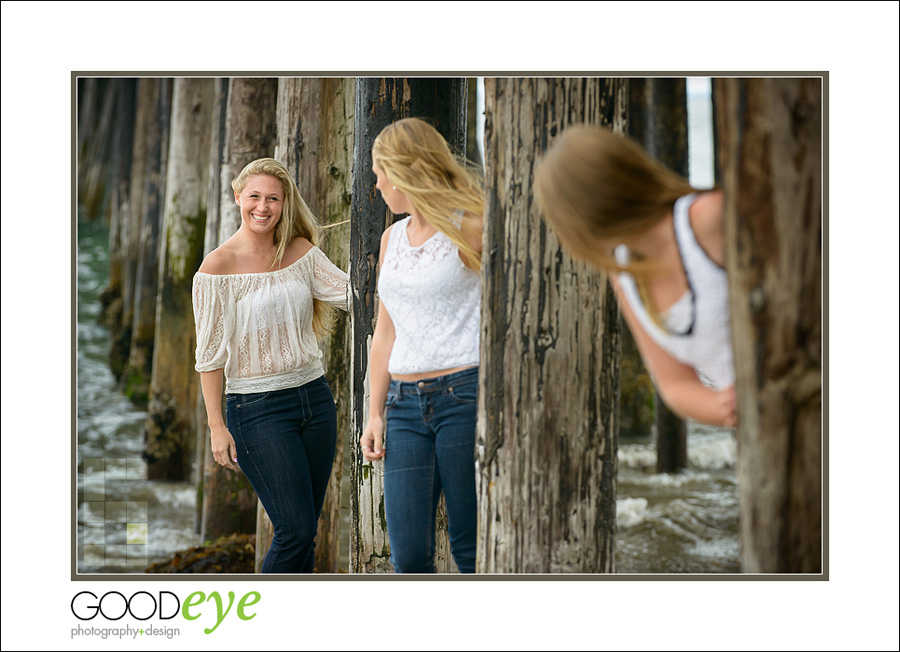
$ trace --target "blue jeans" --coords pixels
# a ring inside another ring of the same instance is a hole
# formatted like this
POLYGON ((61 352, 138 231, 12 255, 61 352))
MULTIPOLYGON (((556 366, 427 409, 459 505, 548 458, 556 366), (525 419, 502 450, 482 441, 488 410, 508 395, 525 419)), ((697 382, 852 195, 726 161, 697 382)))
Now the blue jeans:
POLYGON ((311 573, 314 565, 314 540, 332 468, 336 443, 336 407, 329 387, 324 376, 299 387, 257 394, 228 394, 226 400, 227 426, 236 444, 238 464, 254 488, 274 527, 274 537, 262 567, 262 573, 311 573))
POLYGON ((386 426, 384 470, 385 507, 391 553, 391 561, 397 573, 434 573, 435 519, 437 506, 442 489, 446 499, 451 552, 461 573, 475 573, 477 517, 474 456, 477 409, 478 367, 431 379, 411 382, 391 380, 386 403, 386 426))

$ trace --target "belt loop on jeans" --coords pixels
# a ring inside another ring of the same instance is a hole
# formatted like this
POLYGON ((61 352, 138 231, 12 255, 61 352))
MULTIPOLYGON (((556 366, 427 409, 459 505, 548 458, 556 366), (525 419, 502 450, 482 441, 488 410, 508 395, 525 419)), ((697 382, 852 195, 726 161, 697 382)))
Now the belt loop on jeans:
POLYGON ((396 392, 397 398, 398 400, 402 399, 402 393, 403 395, 402 389, 403 383, 400 381, 397 381, 393 380, 390 382, 396 385, 396 392))

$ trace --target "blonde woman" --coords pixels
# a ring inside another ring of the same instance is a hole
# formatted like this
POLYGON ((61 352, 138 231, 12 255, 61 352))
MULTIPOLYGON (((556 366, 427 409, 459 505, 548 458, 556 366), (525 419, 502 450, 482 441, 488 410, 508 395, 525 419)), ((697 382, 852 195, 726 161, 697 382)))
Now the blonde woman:
POLYGON ((548 153, 538 173, 535 191, 545 216, 570 254, 611 273, 623 314, 663 400, 680 416, 715 425, 734 426, 737 420, 728 303, 727 279, 724 265, 723 202, 721 191, 697 191, 685 180, 655 160, 634 142, 603 127, 571 126, 548 153))
POLYGON ((316 336, 327 331, 331 307, 347 309, 347 276, 317 248, 317 223, 283 164, 266 157, 249 163, 232 183, 235 200, 241 211, 241 225, 236 233, 206 257, 193 281, 193 303, 197 335, 196 364, 207 409, 213 457, 221 466, 237 471, 236 462, 250 481, 274 525, 274 539, 261 568, 264 573, 313 572, 315 534, 333 462, 336 439, 336 411, 333 397, 324 376, 316 336), (227 424, 222 417, 221 397, 225 385, 227 424))
POLYGON ((372 153, 376 187, 393 213, 409 215, 386 229, 381 240, 378 288, 380 300, 370 356, 370 414, 360 444, 366 460, 384 459, 385 509, 394 570, 399 573, 433 573, 435 511, 442 491, 446 498, 451 553, 461 573, 475 572, 476 504, 474 452, 479 353, 480 305, 480 273, 483 191, 480 180, 456 160, 442 136, 423 120, 408 118, 388 126, 377 136, 372 153))

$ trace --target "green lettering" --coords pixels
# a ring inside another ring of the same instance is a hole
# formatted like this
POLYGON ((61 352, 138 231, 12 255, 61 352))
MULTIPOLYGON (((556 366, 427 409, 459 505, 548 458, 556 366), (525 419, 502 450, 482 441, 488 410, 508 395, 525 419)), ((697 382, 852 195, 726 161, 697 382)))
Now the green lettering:
POLYGON ((256 614, 245 615, 244 610, 245 607, 253 605, 260 601, 261 596, 259 592, 253 591, 242 597, 237 608, 237 614, 240 620, 251 620, 256 614), (251 596, 253 596, 253 600, 249 601, 248 600, 251 596))
POLYGON ((215 599, 217 612, 217 621, 215 626, 210 629, 204 629, 205 634, 210 634, 218 627, 233 605, 235 595, 233 591, 228 591, 229 599, 229 603, 228 607, 223 613, 222 608, 223 606, 221 597, 217 591, 213 591, 207 599, 207 601, 215 599))
POLYGON ((200 614, 192 616, 188 611, 190 607, 198 605, 204 601, 205 595, 202 591, 197 591, 189 595, 185 601, 182 608, 182 614, 185 619, 192 620, 199 618, 200 614), (193 600, 195 596, 199 598, 197 600, 193 600))

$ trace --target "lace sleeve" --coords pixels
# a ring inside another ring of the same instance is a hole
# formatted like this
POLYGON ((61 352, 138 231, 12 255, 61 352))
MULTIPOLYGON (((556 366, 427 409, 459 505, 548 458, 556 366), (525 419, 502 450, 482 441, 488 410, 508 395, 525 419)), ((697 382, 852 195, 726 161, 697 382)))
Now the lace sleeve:
POLYGON ((225 277, 198 273, 194 278, 192 295, 197 341, 195 357, 196 361, 195 368, 199 373, 225 368, 228 354, 227 347, 234 320, 234 310, 227 308, 234 305, 230 298, 230 285, 225 277))
POLYGON ((337 308, 348 311, 350 306, 348 277, 346 273, 333 264, 317 246, 313 251, 314 274, 313 275, 312 294, 314 298, 325 302, 337 308))

